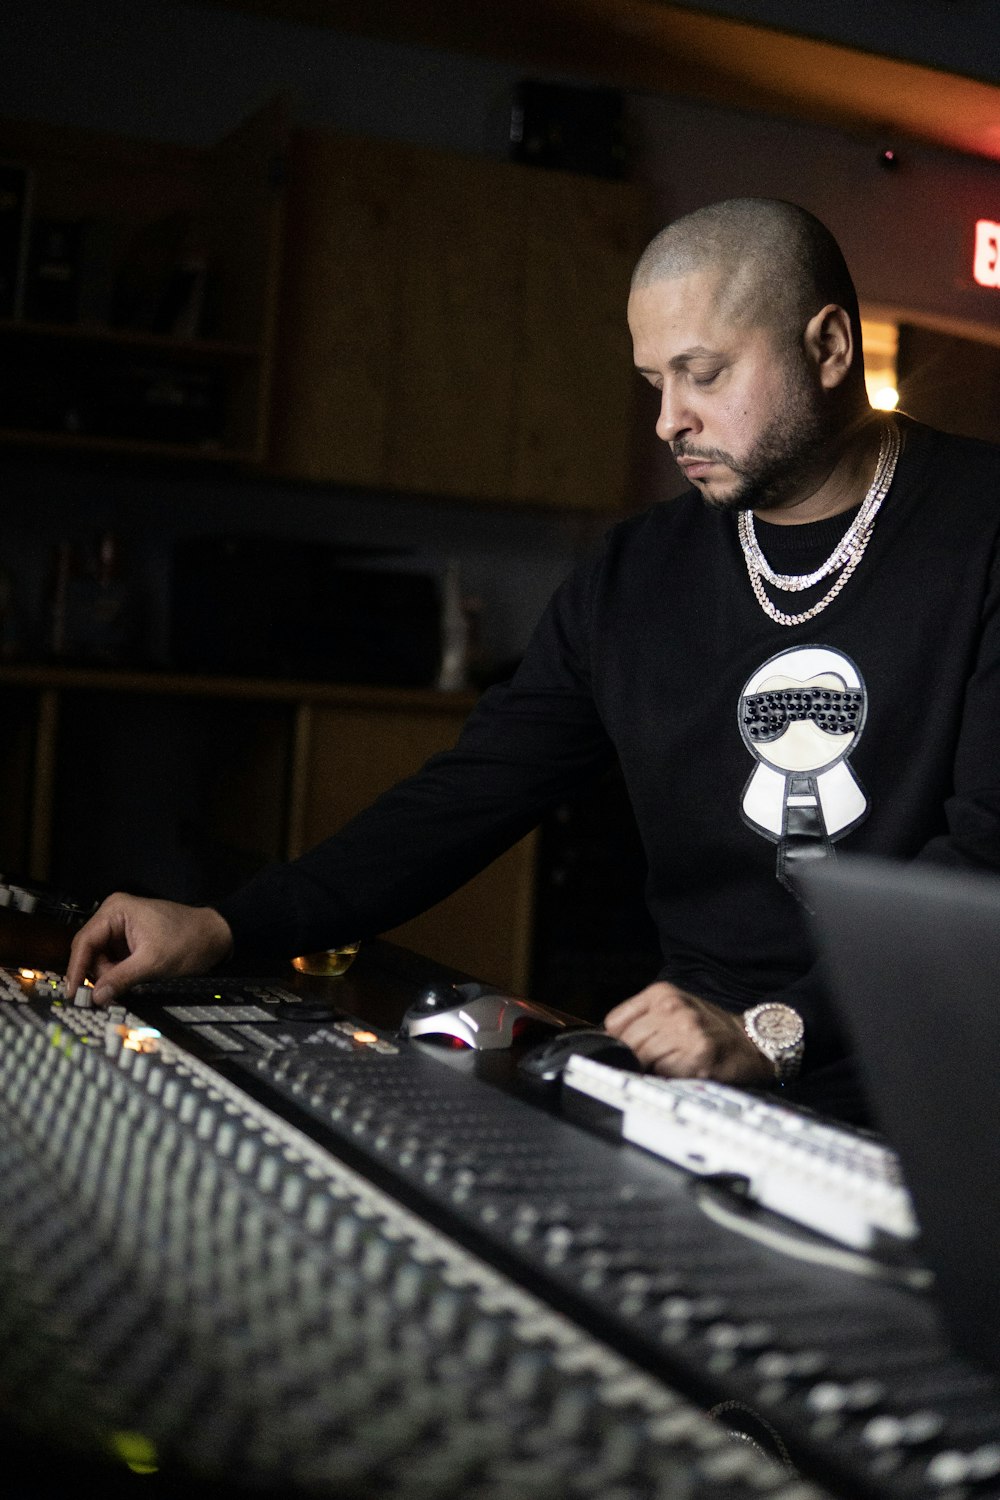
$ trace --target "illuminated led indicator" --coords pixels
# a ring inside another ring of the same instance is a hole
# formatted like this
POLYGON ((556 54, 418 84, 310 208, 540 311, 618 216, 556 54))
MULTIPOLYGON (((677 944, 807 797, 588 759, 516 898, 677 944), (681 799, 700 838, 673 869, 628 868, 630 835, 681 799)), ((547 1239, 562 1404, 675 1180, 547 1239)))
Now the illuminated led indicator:
POLYGON ((27 981, 32 982, 38 977, 37 972, 32 969, 22 967, 18 969, 18 973, 19 977, 27 981))
POLYGON ((150 1474, 158 1471, 158 1455, 154 1444, 142 1434, 130 1431, 118 1431, 110 1434, 108 1442, 111 1452, 136 1474, 150 1474))
POLYGON ((161 1033, 157 1029, 150 1027, 126 1028, 117 1028, 123 1036, 123 1048, 139 1052, 153 1052, 157 1050, 157 1044, 161 1037, 161 1033))
POLYGON ((360 1030, 356 1030, 352 1034, 354 1040, 359 1043, 370 1045, 378 1040, 377 1034, 368 1031, 360 1030))
POLYGON ((876 389, 870 398, 872 406, 881 410, 893 410, 898 406, 899 398, 898 390, 894 386, 885 385, 876 389))
POLYGON ((982 219, 976 222, 975 246, 973 270, 974 280, 983 287, 1000 288, 1000 223, 982 219))

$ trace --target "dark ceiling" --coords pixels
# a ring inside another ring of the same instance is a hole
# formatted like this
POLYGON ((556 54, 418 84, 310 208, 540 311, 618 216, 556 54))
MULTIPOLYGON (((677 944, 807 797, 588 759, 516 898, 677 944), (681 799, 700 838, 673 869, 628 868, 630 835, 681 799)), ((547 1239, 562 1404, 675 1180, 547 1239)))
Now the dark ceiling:
POLYGON ((657 92, 834 125, 894 140, 913 140, 1000 160, 1000 86, 929 67, 657 0, 374 0, 199 0, 242 11, 441 49, 464 51, 627 88, 657 92))

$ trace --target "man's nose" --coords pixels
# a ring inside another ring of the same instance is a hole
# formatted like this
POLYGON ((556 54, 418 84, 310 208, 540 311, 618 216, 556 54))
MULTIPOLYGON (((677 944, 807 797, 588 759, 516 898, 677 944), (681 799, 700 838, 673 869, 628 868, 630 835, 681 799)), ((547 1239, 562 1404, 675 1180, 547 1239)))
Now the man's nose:
POLYGON ((682 394, 665 386, 661 395, 660 409, 655 429, 658 439, 671 444, 684 435, 696 429, 698 425, 682 394))

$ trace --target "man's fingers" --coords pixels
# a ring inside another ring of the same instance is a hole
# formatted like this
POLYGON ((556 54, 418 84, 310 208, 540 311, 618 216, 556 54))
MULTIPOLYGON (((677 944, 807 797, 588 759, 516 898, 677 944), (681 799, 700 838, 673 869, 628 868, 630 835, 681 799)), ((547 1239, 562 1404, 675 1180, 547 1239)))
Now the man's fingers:
POLYGON ((632 997, 616 1006, 605 1015, 603 1027, 613 1035, 620 1037, 627 1026, 646 1012, 642 994, 632 997))
POLYGON ((747 1041, 738 1018, 694 996, 688 995, 669 982, 659 980, 615 1007, 605 1019, 606 1030, 630 1047, 645 1068, 667 1078, 710 1077, 735 1081, 745 1080, 761 1072, 755 1051, 747 1041))
POLYGON ((133 984, 151 976, 148 961, 139 956, 131 956, 116 963, 102 962, 99 966, 93 989, 93 1004, 100 1006, 111 1004, 133 984))
POLYGON ((98 957, 109 949, 115 937, 114 929, 108 913, 102 907, 89 920, 73 939, 65 979, 67 993, 74 994, 88 976, 92 974, 98 957))
POLYGON ((66 990, 73 994, 88 975, 95 980, 94 1002, 107 1003, 132 985, 151 978, 207 971, 229 954, 233 937, 223 917, 212 908, 195 908, 172 902, 117 894, 107 899, 74 939, 66 975, 66 990))
POLYGON ((605 1017, 604 1026, 612 1035, 622 1038, 624 1030, 635 1022, 655 1012, 665 1013, 669 1011, 687 1009, 687 1003, 681 992, 673 985, 665 981, 658 981, 613 1008, 605 1017))
POLYGON ((696 1016, 692 1012, 682 1013, 673 1012, 659 1021, 651 1018, 644 1018, 627 1029, 622 1039, 636 1054, 645 1067, 667 1077, 700 1076, 711 1066, 716 1049, 696 1016))

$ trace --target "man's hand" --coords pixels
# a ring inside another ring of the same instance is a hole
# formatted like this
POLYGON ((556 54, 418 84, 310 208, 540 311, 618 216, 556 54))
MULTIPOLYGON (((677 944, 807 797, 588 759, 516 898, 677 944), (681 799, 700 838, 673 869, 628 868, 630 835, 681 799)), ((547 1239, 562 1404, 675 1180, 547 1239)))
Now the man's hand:
POLYGON ((615 1008, 604 1018, 607 1031, 627 1044, 645 1067, 667 1078, 709 1078, 730 1084, 757 1087, 775 1083, 775 1066, 746 1035, 741 1016, 686 993, 667 981, 657 981, 615 1008))
POLYGON ((106 899, 73 939, 66 976, 66 993, 73 995, 87 976, 94 981, 93 1001, 99 1005, 110 1003, 131 986, 148 979, 206 972, 230 954, 233 936, 223 917, 212 908, 187 906, 167 901, 140 898, 116 893, 106 899))

